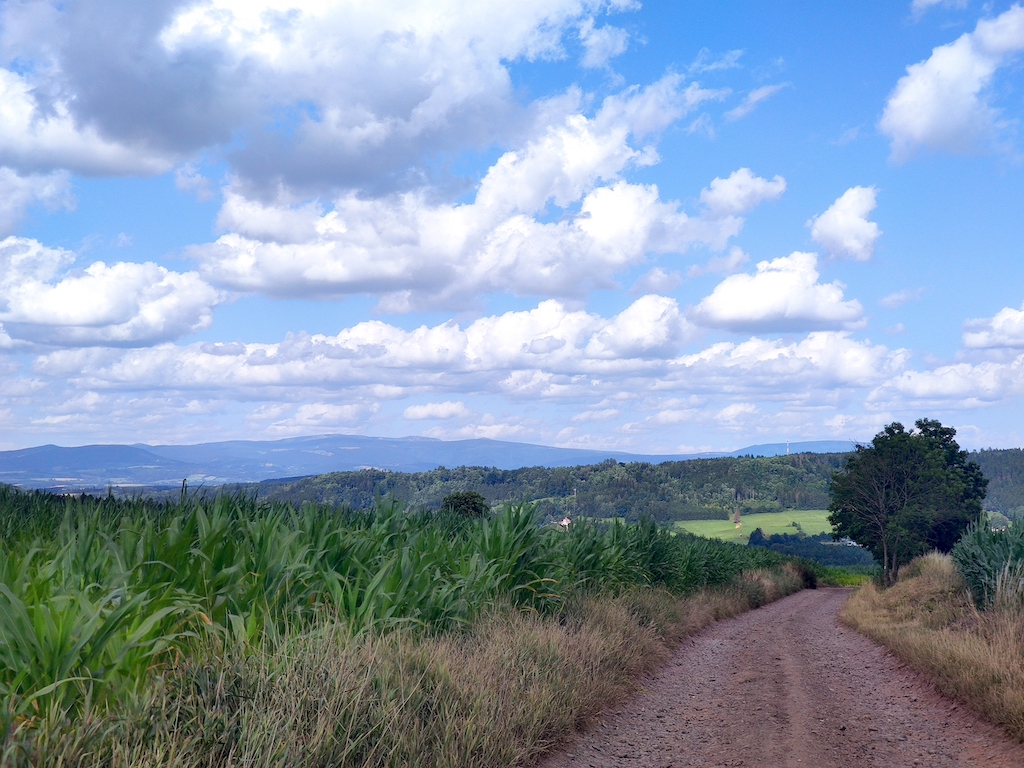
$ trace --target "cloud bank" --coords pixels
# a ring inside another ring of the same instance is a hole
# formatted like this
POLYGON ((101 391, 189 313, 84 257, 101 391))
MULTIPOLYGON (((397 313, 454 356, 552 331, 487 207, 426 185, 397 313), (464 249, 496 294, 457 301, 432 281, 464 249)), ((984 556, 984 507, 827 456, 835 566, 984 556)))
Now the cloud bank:
MULTIPOLYGON (((520 148, 506 152, 487 170, 471 203, 434 203, 423 190, 367 200, 350 194, 334 200, 332 205, 261 203, 228 188, 218 224, 230 231, 213 243, 194 247, 189 251, 206 279, 233 290, 281 296, 337 297, 358 293, 379 295, 381 308, 390 312, 464 306, 480 294, 507 292, 523 296, 583 297, 591 289, 613 287, 616 274, 645 260, 651 253, 682 253, 698 243, 719 250, 742 229, 743 214, 764 201, 778 198, 786 187, 781 176, 769 182, 742 168, 726 179, 715 179, 701 197, 705 212, 689 216, 676 201, 662 201, 657 186, 631 183, 622 177, 626 171, 656 162, 654 148, 641 143, 716 94, 671 75, 645 88, 632 88, 605 99, 592 118, 573 109, 540 130, 520 148), (565 213, 551 221, 551 207, 565 213)), ((574 94, 572 107, 578 107, 579 94, 574 94)))
POLYGON ((48 248, 32 239, 9 237, 0 242, 0 324, 11 339, 50 345, 83 346, 144 346, 176 338, 209 326, 212 320, 212 308, 223 300, 221 293, 201 280, 197 273, 174 273, 154 263, 137 264, 121 262, 110 265, 96 261, 77 273, 68 271, 77 257, 68 251, 48 248))

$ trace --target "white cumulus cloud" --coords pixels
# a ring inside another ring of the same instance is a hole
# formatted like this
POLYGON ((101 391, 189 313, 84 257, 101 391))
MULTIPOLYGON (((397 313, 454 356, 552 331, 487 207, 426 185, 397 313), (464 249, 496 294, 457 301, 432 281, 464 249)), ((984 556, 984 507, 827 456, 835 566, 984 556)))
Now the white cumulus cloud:
POLYGON ((208 285, 195 273, 175 273, 153 263, 140 264, 121 262, 110 265, 98 261, 77 272, 70 271, 76 256, 66 250, 46 248, 36 240, 9 237, 0 242, 0 319, 9 337, 26 341, 59 345, 144 345, 175 338, 208 326, 212 319, 212 307, 224 299, 219 292, 208 285))
POLYGON ((422 191, 371 199, 350 195, 335 199, 330 209, 317 202, 296 204, 259 202, 228 188, 219 222, 229 232, 215 242, 190 249, 207 280, 236 290, 288 296, 339 296, 356 293, 378 295, 387 312, 465 304, 481 293, 579 297, 595 287, 612 287, 615 275, 655 253, 682 252, 697 242, 718 249, 740 230, 743 220, 736 214, 782 193, 784 180, 765 181, 745 169, 712 186, 706 206, 714 206, 714 215, 688 216, 677 202, 662 202, 656 186, 629 183, 620 177, 626 169, 652 162, 653 150, 634 147, 630 141, 656 133, 713 93, 684 85, 674 74, 644 89, 633 88, 606 99, 592 118, 573 110, 518 149, 504 153, 487 171, 472 202, 460 204, 437 203, 422 191), (552 205, 567 212, 558 220, 545 215, 552 205))
POLYGON ((1024 394, 1024 354, 1007 363, 988 361, 976 364, 962 363, 940 366, 926 371, 905 371, 872 391, 869 396, 869 402, 881 404, 899 403, 904 406, 935 406, 973 408, 1024 394))
POLYGON ((597 409, 584 411, 572 417, 572 421, 576 423, 581 423, 595 421, 602 421, 612 419, 620 415, 620 410, 613 408, 597 409))
POLYGON ((96 385, 115 382, 172 388, 252 388, 326 385, 365 386, 387 380, 397 387, 444 387, 482 385, 517 390, 527 381, 515 372, 542 375, 626 369, 637 371, 648 369, 677 354, 689 328, 673 299, 647 295, 611 318, 568 308, 556 300, 543 301, 534 309, 478 318, 464 328, 453 322, 405 330, 378 320, 361 322, 332 336, 296 334, 277 344, 205 343, 178 347, 166 344, 123 354, 76 349, 40 357, 39 368, 57 376, 77 372, 96 377, 96 385))
POLYGON ((689 324, 682 316, 675 300, 663 296, 649 295, 640 298, 591 338, 585 350, 590 356, 617 359, 669 355, 680 347, 691 331, 689 324))
POLYGON ((688 277, 698 277, 710 274, 729 274, 737 271, 751 259, 739 246, 733 246, 726 255, 712 258, 704 265, 694 265, 687 271, 688 277))
MULTIPOLYGON (((422 167, 423 158, 435 152, 505 136, 523 117, 515 104, 507 62, 561 55, 563 35, 582 26, 586 65, 599 66, 624 49, 627 41, 615 27, 593 28, 596 11, 629 9, 630 3, 599 0, 528 0, 524 3, 482 2, 468 4, 459 0, 398 3, 299 2, 270 0, 248 3, 214 0, 183 9, 161 33, 159 43, 174 57, 212 47, 223 52, 230 66, 220 85, 236 85, 246 102, 235 114, 258 113, 259 101, 270 98, 294 106, 296 125, 288 138, 262 131, 234 156, 235 167, 247 178, 265 186, 282 175, 293 186, 358 187, 397 183, 410 166, 422 167)), ((232 117, 221 109, 223 123, 232 117)))
POLYGON ((214 194, 214 187, 212 181, 200 173, 194 163, 185 163, 175 169, 175 185, 180 191, 193 193, 199 201, 204 202, 213 198, 214 194))
POLYGON ((454 418, 464 418, 471 414, 463 401, 445 401, 443 402, 434 402, 410 406, 404 410, 404 418, 408 420, 446 420, 454 418))
POLYGON ((664 398, 674 393, 691 403, 695 394, 735 402, 788 401, 798 403, 830 401, 838 391, 879 385, 902 371, 908 354, 851 338, 848 332, 818 331, 794 341, 755 338, 739 343, 718 343, 695 353, 681 355, 679 317, 668 302, 654 296, 611 318, 567 309, 556 301, 543 301, 534 309, 480 318, 463 328, 453 322, 405 330, 380 321, 363 322, 330 336, 295 334, 278 343, 161 345, 139 349, 62 349, 39 357, 33 366, 36 377, 95 392, 163 391, 180 402, 222 397, 267 402, 259 423, 296 424, 290 402, 360 405, 364 409, 309 411, 303 419, 307 427, 368 413, 365 405, 437 392, 441 399, 406 407, 407 420, 462 416, 461 401, 441 398, 451 392, 481 391, 513 401, 589 404, 598 412, 581 419, 610 417, 647 395, 655 396, 654 411, 665 411, 664 398))
POLYGON ((733 403, 719 411, 715 417, 718 421, 734 424, 746 417, 752 416, 758 413, 758 409, 756 405, 752 403, 733 403))
POLYGON ((812 392, 837 387, 855 387, 879 384, 903 370, 910 354, 904 349, 891 350, 883 346, 853 339, 848 332, 816 331, 799 340, 791 342, 755 337, 741 343, 720 342, 697 353, 683 356, 674 361, 667 381, 660 384, 660 389, 668 389, 671 383, 688 392, 741 394, 806 399, 812 392))
POLYGON ((23 173, 48 172, 57 169, 65 169, 87 174, 125 175, 135 173, 160 173, 171 168, 171 156, 142 145, 108 139, 93 125, 79 123, 73 114, 71 100, 60 100, 44 105, 38 103, 33 85, 27 77, 0 67, 0 165, 9 166, 23 173))
POLYGON ((379 403, 357 403, 339 404, 326 402, 303 403, 291 413, 270 423, 267 427, 268 432, 277 436, 307 433, 318 430, 329 429, 334 433, 340 427, 349 427, 363 421, 365 417, 378 411, 379 403))
POLYGON ((867 218, 876 207, 876 188, 856 186, 849 189, 823 213, 808 222, 812 238, 832 255, 849 257, 862 261, 868 260, 873 256, 875 243, 882 233, 877 224, 867 218))
POLYGON ((630 292, 635 295, 640 295, 652 293, 664 294, 669 293, 679 286, 683 280, 682 276, 676 271, 669 272, 657 266, 643 275, 635 282, 630 292))
POLYGON ((409 187, 438 153, 508 141, 528 124, 534 111, 519 104, 508 68, 517 61, 563 57, 563 43, 584 28, 585 63, 598 66, 626 48, 626 36, 614 26, 593 27, 593 19, 640 7, 624 0, 478 0, 411 0, 380 3, 339 0, 176 0, 166 3, 110 3, 105 0, 81 0, 75 3, 6 3, 0 6, 3 51, 0 72, 0 162, 24 173, 61 168, 88 174, 158 174, 208 148, 225 154, 238 177, 264 193, 280 184, 319 193, 329 190, 409 187))
POLYGON ((997 140, 1000 128, 1000 113, 990 102, 988 90, 998 69, 1008 64, 1014 54, 1024 50, 1024 7, 1014 5, 996 18, 980 20, 974 31, 964 34, 955 41, 935 48, 928 59, 908 67, 907 74, 900 79, 889 98, 879 124, 881 131, 891 138, 892 156, 898 161, 906 161, 920 147, 958 152, 968 151, 997 140))
POLYGON ((609 25, 596 27, 592 18, 587 20, 581 25, 579 37, 586 51, 580 63, 586 68, 598 68, 606 66, 609 60, 625 52, 628 46, 629 35, 626 30, 609 25))
POLYGON ((977 349, 994 348, 1017 348, 1024 347, 1024 307, 1019 310, 1007 307, 1002 309, 990 318, 970 320, 965 325, 963 336, 963 343, 965 347, 977 349))
POLYGON ((707 208, 712 216, 718 217, 743 214, 763 202, 777 200, 786 190, 785 178, 777 175, 771 180, 758 177, 748 168, 744 167, 737 170, 724 179, 717 177, 700 193, 700 200, 707 208))
POLYGON ((33 174, 21 175, 9 168, 0 167, 0 236, 12 233, 28 207, 34 204, 42 204, 51 209, 75 207, 75 199, 71 192, 70 180, 67 173, 58 171, 45 174, 33 174))
POLYGON ((844 300, 842 284, 835 282, 824 284, 818 282, 817 259, 816 254, 795 252, 789 256, 757 263, 756 274, 735 274, 726 278, 690 312, 691 319, 701 325, 732 330, 773 330, 792 331, 834 328, 854 328, 861 324, 863 309, 857 300, 844 300))

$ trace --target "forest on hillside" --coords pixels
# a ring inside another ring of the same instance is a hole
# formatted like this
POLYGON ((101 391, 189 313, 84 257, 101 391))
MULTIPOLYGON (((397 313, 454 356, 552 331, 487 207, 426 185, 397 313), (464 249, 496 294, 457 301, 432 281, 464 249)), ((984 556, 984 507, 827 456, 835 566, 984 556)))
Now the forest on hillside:
POLYGON ((1024 450, 1017 448, 1012 449, 990 449, 972 452, 970 458, 978 463, 989 482, 984 506, 987 510, 999 512, 1012 519, 1024 518, 1024 450))
POLYGON ((258 495, 271 501, 304 502, 370 508, 378 498, 392 496, 413 508, 438 508, 449 493, 474 490, 493 505, 523 501, 537 502, 542 514, 635 519, 648 515, 659 521, 725 518, 738 511, 742 513, 772 512, 787 509, 822 509, 828 505, 828 485, 831 474, 842 465, 844 454, 805 454, 764 458, 745 457, 705 459, 657 464, 639 463, 622 464, 611 460, 596 465, 558 468, 535 467, 513 470, 475 467, 445 468, 419 473, 402 473, 373 470, 333 473, 294 480, 261 482, 258 495))
MULTIPOLYGON (((310 502, 363 509, 371 508, 378 498, 394 497, 413 509, 438 509, 444 497, 454 492, 477 491, 492 505, 523 501, 534 501, 547 516, 568 514, 604 518, 620 517, 632 521, 648 515, 659 521, 727 518, 738 510, 743 514, 781 511, 785 509, 822 509, 828 507, 830 475, 844 464, 846 454, 801 454, 771 457, 730 457, 650 464, 607 461, 597 465, 553 468, 535 467, 512 470, 479 467, 441 468, 428 472, 404 473, 372 469, 333 473, 303 478, 266 481, 255 486, 260 497, 271 501, 310 502)), ((1024 516, 1024 449, 995 450, 989 449, 970 453, 990 480, 984 508, 1014 517, 1024 516)))

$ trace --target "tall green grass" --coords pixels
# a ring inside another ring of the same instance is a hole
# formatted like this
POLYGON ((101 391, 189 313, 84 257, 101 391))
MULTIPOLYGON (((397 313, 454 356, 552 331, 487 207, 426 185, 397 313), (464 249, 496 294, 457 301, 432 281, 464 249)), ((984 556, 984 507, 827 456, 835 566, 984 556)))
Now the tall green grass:
POLYGON ((1020 608, 1024 608, 1024 524, 1013 525, 1004 530, 991 530, 984 519, 972 525, 955 546, 951 554, 956 568, 966 583, 977 606, 982 609, 990 607, 999 599, 1015 600, 1020 608))
POLYGON ((251 696, 251 690, 224 691, 222 679, 210 680, 200 659, 235 659, 242 667, 274 650, 322 646, 319 636, 358 638, 469 632, 475 621, 498 608, 538 615, 555 614, 582 595, 616 594, 637 586, 661 587, 678 594, 735 580, 743 571, 778 566, 785 559, 773 553, 670 532, 651 523, 601 525, 582 521, 567 531, 541 526, 530 505, 510 506, 489 519, 467 520, 429 513, 407 514, 397 503, 383 502, 367 513, 313 506, 266 505, 246 495, 200 498, 183 493, 175 503, 23 493, 0 485, 0 726, 4 735, 1 764, 19 765, 39 750, 38 740, 70 726, 85 734, 88 723, 109 721, 110 713, 138 712, 160 690, 167 722, 181 723, 181 704, 211 696, 251 696))

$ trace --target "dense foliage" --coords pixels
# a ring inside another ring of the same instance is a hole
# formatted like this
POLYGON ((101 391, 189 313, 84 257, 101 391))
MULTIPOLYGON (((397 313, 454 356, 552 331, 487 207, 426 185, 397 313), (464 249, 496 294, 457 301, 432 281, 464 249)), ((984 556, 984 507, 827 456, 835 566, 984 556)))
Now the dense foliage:
POLYGON ((933 420, 919 419, 910 433, 898 421, 890 424, 874 438, 870 446, 859 446, 842 469, 833 476, 829 519, 837 536, 849 537, 871 551, 882 567, 886 584, 895 583, 900 566, 930 550, 949 551, 972 522, 979 521, 987 482, 980 469, 955 442, 955 430, 933 420))
POLYGON ((472 491, 463 491, 450 494, 443 499, 441 507, 442 512, 458 517, 471 518, 478 518, 487 515, 491 510, 485 498, 479 493, 472 491))
POLYGON ((748 546, 761 547, 782 554, 814 561, 826 566, 859 566, 868 567, 876 565, 871 553, 859 546, 848 546, 834 540, 830 533, 811 536, 801 533, 784 533, 765 536, 759 527, 750 534, 748 546))
POLYGON ((309 502, 369 509, 381 497, 393 497, 413 508, 440 508, 445 497, 455 492, 479 492, 490 504, 536 502, 541 513, 548 516, 577 515, 605 519, 619 517, 632 521, 647 516, 662 522, 691 519, 726 519, 738 510, 745 514, 796 509, 821 509, 827 506, 829 477, 843 462, 844 454, 802 454, 765 458, 718 458, 656 464, 607 462, 591 466, 552 468, 537 467, 514 470, 472 467, 417 473, 400 473, 371 470, 333 473, 290 481, 269 481, 259 485, 260 497, 294 503, 309 502))
POLYGON ((972 452, 970 458, 980 466, 983 473, 989 481, 984 505, 986 509, 1002 513, 1012 519, 1024 519, 1024 450, 1018 448, 997 450, 991 449, 972 452))
POLYGON ((952 557, 957 569, 967 584, 977 606, 981 608, 990 607, 1001 592, 1021 598, 1024 594, 1024 525, 1018 524, 1003 530, 994 530, 980 521, 971 526, 952 550, 952 557))
POLYGON ((0 732, 29 728, 37 719, 74 718, 121 704, 201 647, 260 647, 268 639, 310 631, 329 619, 354 634, 404 628, 427 633, 468 627, 484 610, 500 605, 542 613, 556 611, 570 596, 618 591, 633 585, 661 585, 677 593, 728 582, 744 570, 781 564, 781 555, 670 532, 649 521, 603 525, 579 522, 566 531, 541 524, 530 505, 510 506, 482 520, 444 512, 405 514, 396 502, 356 511, 316 506, 257 503, 252 496, 181 497, 175 502, 64 497, 0 489, 0 732))

